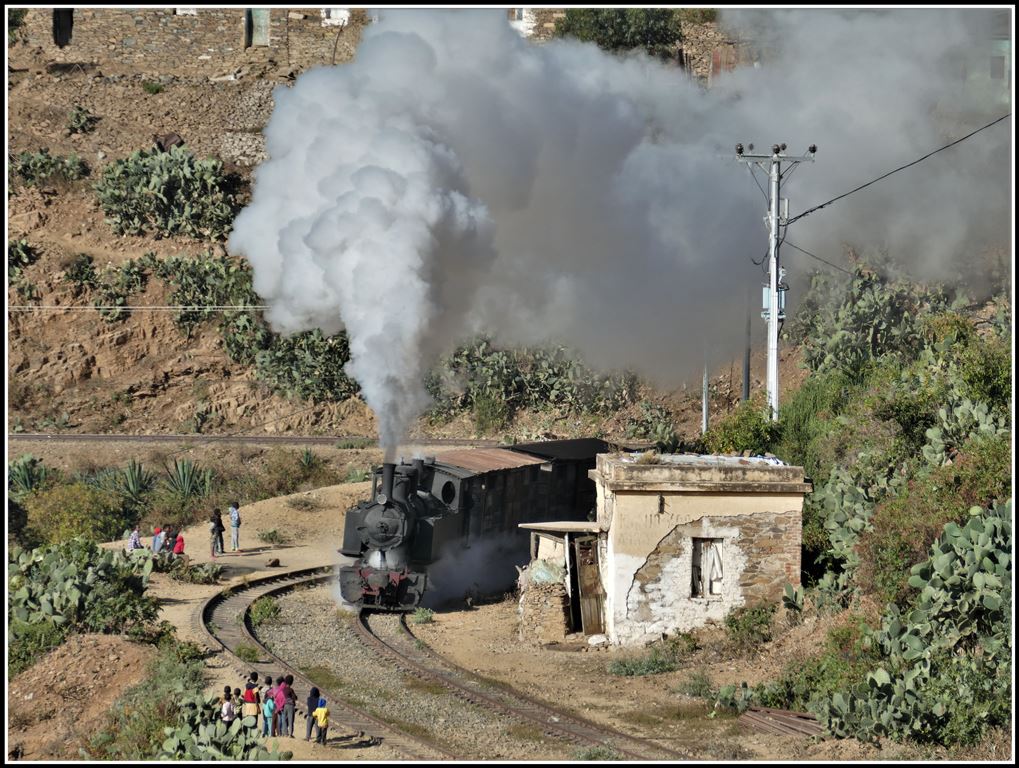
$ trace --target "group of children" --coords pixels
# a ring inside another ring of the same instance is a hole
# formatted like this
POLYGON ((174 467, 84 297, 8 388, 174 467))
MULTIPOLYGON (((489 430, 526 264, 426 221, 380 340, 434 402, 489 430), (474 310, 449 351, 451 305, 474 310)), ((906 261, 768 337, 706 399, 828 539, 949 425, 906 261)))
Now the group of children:
MULTIPOLYGON (((175 529, 171 526, 162 527, 156 526, 154 530, 151 545, 153 555, 165 551, 176 556, 183 556, 185 548, 184 538, 182 532, 175 529)), ((145 548, 141 541, 138 523, 133 528, 128 537, 127 552, 145 548)))
MULTIPOLYGON (((230 691, 230 686, 225 686, 221 706, 221 718, 226 723, 232 723, 237 716, 254 718, 251 728, 258 729, 258 715, 262 714, 262 724, 260 730, 263 736, 281 736, 294 737, 294 716, 297 698, 293 686, 293 675, 277 678, 275 684, 270 676, 265 676, 264 683, 259 684, 257 672, 251 672, 242 692, 238 687, 230 691)), ((326 744, 329 716, 326 699, 320 696, 319 688, 312 687, 306 702, 306 741, 311 741, 313 724, 316 730, 316 743, 326 744)))

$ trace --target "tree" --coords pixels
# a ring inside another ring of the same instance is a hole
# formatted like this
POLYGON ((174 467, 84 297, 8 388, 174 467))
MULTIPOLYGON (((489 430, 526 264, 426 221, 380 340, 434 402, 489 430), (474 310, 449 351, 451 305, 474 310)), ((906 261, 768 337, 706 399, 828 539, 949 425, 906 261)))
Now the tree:
POLYGON ((607 51, 620 52, 641 48, 650 55, 664 59, 673 57, 676 46, 682 39, 678 19, 672 9, 643 9, 630 8, 626 9, 567 9, 564 17, 557 20, 554 33, 558 37, 571 36, 583 41, 593 42, 607 51))

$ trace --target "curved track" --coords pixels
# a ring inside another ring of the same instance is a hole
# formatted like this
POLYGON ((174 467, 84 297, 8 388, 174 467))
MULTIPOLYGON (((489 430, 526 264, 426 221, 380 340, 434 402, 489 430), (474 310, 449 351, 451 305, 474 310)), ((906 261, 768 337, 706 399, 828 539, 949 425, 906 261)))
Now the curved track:
MULTIPOLYGON (((258 436, 240 435, 188 434, 111 434, 59 433, 55 434, 39 433, 8 433, 8 442, 24 441, 81 442, 131 442, 188 443, 192 444, 213 443, 307 445, 334 445, 339 442, 364 440, 364 437, 264 435, 258 436)), ((501 445, 500 441, 479 439, 423 438, 407 438, 405 445, 428 445, 458 447, 488 447, 501 445)), ((378 448, 377 441, 372 440, 363 448, 378 448)))
POLYGON ((566 739, 584 746, 607 748, 624 758, 643 761, 689 759, 690 755, 677 752, 650 740, 621 733, 554 708, 514 689, 485 680, 452 663, 415 638, 406 623, 406 616, 401 617, 402 642, 392 642, 381 637, 370 628, 369 613, 362 612, 356 625, 360 636, 367 644, 391 660, 401 669, 420 678, 427 678, 441 685, 459 697, 474 704, 540 727, 547 735, 566 739))
POLYGON ((251 604, 260 597, 282 593, 299 586, 327 581, 334 578, 332 565, 285 572, 277 575, 251 580, 218 593, 204 603, 200 614, 201 628, 213 646, 219 645, 225 649, 231 664, 242 678, 255 670, 262 678, 266 675, 278 676, 281 670, 294 676, 295 681, 308 688, 316 685, 331 702, 331 723, 355 732, 360 732, 415 760, 455 759, 455 756, 436 746, 399 730, 380 719, 346 703, 340 693, 328 690, 275 655, 256 639, 252 633, 248 614, 251 604), (254 646, 259 651, 260 660, 256 662, 242 661, 236 652, 240 645, 254 646))

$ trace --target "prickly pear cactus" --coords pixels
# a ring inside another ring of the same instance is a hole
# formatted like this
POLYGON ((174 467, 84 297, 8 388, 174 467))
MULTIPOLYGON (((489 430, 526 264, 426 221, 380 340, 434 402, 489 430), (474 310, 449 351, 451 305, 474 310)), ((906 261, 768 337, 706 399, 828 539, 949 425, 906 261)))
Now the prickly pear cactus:
POLYGON ((949 523, 925 562, 913 567, 909 583, 921 592, 913 605, 904 611, 894 604, 887 610, 880 629, 870 637, 886 658, 883 665, 869 674, 866 683, 832 697, 830 701, 812 702, 819 717, 833 736, 853 736, 870 741, 881 735, 942 743, 971 743, 977 741, 987 726, 1007 723, 1011 715, 1011 668, 1012 501, 988 509, 974 507, 965 526, 949 523))

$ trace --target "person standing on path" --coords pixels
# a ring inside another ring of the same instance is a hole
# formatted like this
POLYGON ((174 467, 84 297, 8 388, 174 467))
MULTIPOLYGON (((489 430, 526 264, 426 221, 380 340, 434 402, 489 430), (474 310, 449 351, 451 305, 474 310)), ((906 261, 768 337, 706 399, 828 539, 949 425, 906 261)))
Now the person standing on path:
POLYGON ((284 677, 278 677, 276 682, 275 695, 274 695, 277 713, 279 713, 277 731, 277 735, 282 736, 288 735, 289 727, 286 722, 287 686, 284 677))
POLYGON ((245 689, 242 695, 242 717, 246 718, 249 717, 254 718, 250 727, 253 731, 257 729, 257 721, 260 708, 258 700, 258 695, 255 689, 255 684, 249 681, 245 685, 245 689))
POLYGON ((223 722, 229 725, 232 723, 236 716, 236 715, 230 692, 224 692, 223 702, 221 710, 221 715, 223 722))
POLYGON ((315 719, 313 713, 318 706, 318 701, 320 697, 320 690, 316 687, 312 687, 306 701, 306 742, 311 740, 312 729, 315 719))
POLYGON ((276 736, 273 726, 275 721, 275 704, 274 699, 267 694, 262 705, 263 719, 262 735, 265 737, 276 736))
POLYGON ((163 536, 161 527, 155 527, 152 542, 152 553, 155 555, 161 551, 163 544, 163 536))
POLYGON ((326 705, 327 703, 325 698, 319 698, 318 705, 313 714, 315 718, 317 727, 316 742, 324 745, 326 742, 329 719, 329 711, 326 705))
POLYGON ((241 519, 239 511, 239 501, 233 501, 230 505, 229 510, 231 525, 231 529, 232 551, 239 551, 239 530, 241 523, 241 519))
POLYGON ((282 734, 293 738, 295 723, 295 712, 297 696, 293 688, 294 677, 290 673, 285 677, 286 691, 286 700, 284 706, 284 721, 286 725, 282 734))
POLYGON ((215 508, 210 519, 211 556, 214 558, 218 554, 223 554, 223 532, 225 531, 220 510, 215 508))

